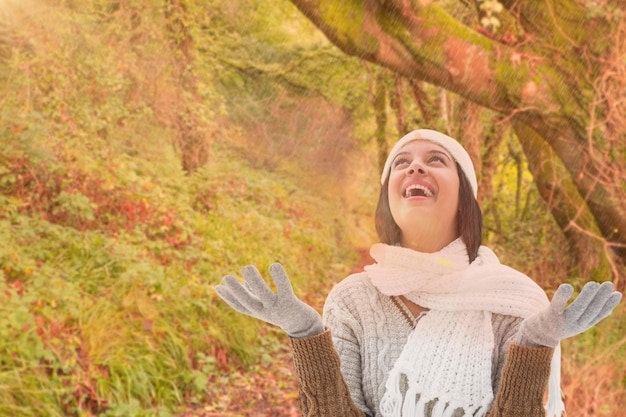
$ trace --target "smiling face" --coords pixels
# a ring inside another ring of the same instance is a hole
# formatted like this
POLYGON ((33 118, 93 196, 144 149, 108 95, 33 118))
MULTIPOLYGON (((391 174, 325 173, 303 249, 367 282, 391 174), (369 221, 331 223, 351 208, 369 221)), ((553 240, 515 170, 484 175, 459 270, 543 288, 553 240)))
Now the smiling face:
POLYGON ((459 199, 459 178, 456 162, 445 148, 426 140, 414 140, 403 146, 392 160, 388 186, 389 207, 393 218, 401 230, 401 246, 425 252, 433 252, 441 249, 458 237, 457 218, 459 199))

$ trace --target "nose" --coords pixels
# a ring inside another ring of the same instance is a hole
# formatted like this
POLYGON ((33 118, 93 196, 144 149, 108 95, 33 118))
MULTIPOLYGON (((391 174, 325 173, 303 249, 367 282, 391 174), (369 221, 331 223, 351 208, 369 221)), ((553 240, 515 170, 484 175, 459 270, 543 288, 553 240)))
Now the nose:
POLYGON ((421 164, 417 163, 412 163, 409 167, 407 171, 407 175, 412 175, 416 173, 423 175, 426 174, 426 169, 421 164))

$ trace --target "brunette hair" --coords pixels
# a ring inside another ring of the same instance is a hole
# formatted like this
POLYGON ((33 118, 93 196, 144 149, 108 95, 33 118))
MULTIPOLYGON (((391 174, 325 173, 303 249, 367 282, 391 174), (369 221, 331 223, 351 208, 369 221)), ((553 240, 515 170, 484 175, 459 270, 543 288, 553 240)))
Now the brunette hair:
MULTIPOLYGON (((457 170, 459 178, 459 204, 457 216, 457 231, 467 248, 470 263, 477 257, 478 251, 482 241, 482 230, 483 226, 481 209, 475 197, 470 182, 457 162, 457 170)), ((388 175, 381 189, 375 215, 375 225, 378 236, 381 242, 386 244, 393 245, 401 241, 401 230, 393 218, 389 204, 388 187, 389 177, 388 175)))

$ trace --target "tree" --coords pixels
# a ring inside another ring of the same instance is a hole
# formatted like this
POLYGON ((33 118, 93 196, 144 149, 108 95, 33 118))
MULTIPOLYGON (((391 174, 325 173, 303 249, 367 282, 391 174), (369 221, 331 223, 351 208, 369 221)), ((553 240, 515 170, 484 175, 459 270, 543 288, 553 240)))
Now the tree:
POLYGON ((291 0, 329 39, 344 52, 387 68, 410 80, 427 82, 455 93, 472 102, 501 114, 513 128, 523 148, 540 193, 550 208, 552 214, 568 239, 572 253, 581 260, 598 255, 598 266, 604 261, 611 264, 615 280, 619 280, 626 256, 626 116, 626 19, 625 8, 619 0, 584 2, 580 0, 553 0, 540 2, 527 0, 404 1, 400 0, 291 0))
POLYGON ((183 168, 187 173, 193 173, 208 162, 209 154, 209 142, 203 127, 203 122, 199 114, 198 108, 202 102, 198 88, 198 78, 194 72, 194 52, 193 38, 190 32, 191 18, 186 2, 182 0, 165 0, 164 9, 167 22, 167 32, 169 36, 172 52, 175 57, 173 61, 173 69, 174 77, 180 86, 180 96, 177 101, 180 107, 175 115, 177 140, 181 153, 181 160, 183 168))

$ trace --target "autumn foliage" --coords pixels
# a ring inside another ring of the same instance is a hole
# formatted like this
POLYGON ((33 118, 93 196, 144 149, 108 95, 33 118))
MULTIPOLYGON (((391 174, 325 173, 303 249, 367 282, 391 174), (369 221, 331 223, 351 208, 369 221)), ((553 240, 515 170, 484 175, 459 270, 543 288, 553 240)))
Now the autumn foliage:
MULTIPOLYGON (((254 262, 263 273, 275 260, 284 263, 298 295, 319 310, 332 285, 369 261, 367 249, 375 239, 372 218, 378 190, 377 143, 391 142, 405 129, 428 123, 431 127, 459 131, 484 126, 471 145, 478 156, 482 152, 486 241, 506 263, 525 271, 550 292, 563 280, 580 288, 587 278, 563 248, 568 245, 534 185, 522 152, 505 121, 471 107, 462 98, 421 82, 412 82, 340 52, 288 2, 105 0, 8 0, 0 3, 0 350, 0 416, 53 417, 297 415, 297 391, 283 333, 234 312, 219 300, 212 288, 225 274, 237 274, 240 267, 254 262)), ((564 344, 564 388, 570 416, 620 415, 626 396, 624 331, 626 312, 622 305, 612 318, 590 333, 564 344)), ((607 77, 600 91, 620 86, 618 77, 607 77)), ((620 123, 619 107, 606 114, 614 127, 620 123)))

